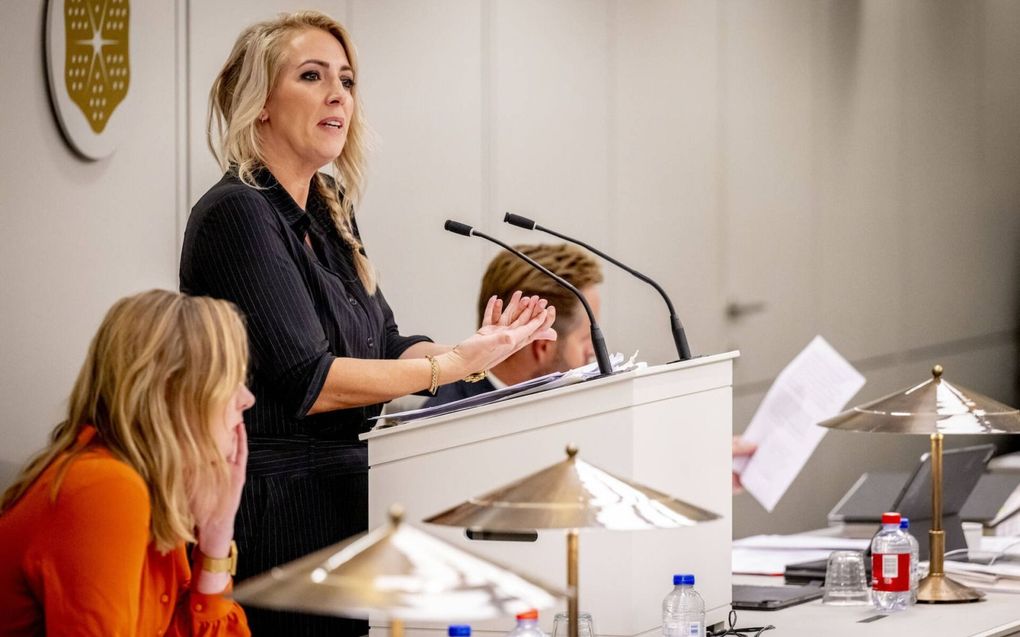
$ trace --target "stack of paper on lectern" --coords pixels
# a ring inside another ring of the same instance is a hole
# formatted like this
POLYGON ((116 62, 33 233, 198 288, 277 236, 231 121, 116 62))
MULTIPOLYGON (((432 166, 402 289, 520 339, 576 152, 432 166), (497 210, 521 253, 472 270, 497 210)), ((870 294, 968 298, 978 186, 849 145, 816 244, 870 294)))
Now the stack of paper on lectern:
MULTIPOLYGON (((435 406, 383 415, 372 419, 379 421, 375 428, 383 428, 409 421, 438 416, 475 407, 570 385, 599 376, 600 373, 596 362, 564 372, 555 372, 542 376, 488 392, 435 406)), ((645 365, 635 362, 636 354, 625 362, 621 353, 614 354, 610 357, 614 372, 626 371, 645 365)))

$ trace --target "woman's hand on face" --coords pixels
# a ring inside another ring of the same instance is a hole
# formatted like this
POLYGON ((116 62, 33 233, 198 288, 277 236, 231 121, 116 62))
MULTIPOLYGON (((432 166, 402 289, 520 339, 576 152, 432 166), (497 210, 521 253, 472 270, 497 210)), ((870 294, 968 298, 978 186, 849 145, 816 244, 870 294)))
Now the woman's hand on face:
POLYGON ((443 356, 451 367, 440 367, 456 370, 454 380, 479 371, 490 369, 523 347, 535 340, 556 340, 556 332, 551 328, 556 316, 555 307, 549 306, 547 301, 536 296, 524 297, 518 290, 511 298, 504 310, 499 300, 494 297, 490 299, 484 312, 482 326, 475 334, 459 344, 443 356))
POLYGON ((212 557, 223 557, 227 555, 234 532, 234 520, 239 507, 242 491, 245 481, 248 450, 246 429, 243 422, 235 425, 234 448, 232 452, 226 459, 228 471, 228 481, 225 489, 217 497, 214 505, 206 514, 203 519, 196 520, 200 550, 206 555, 212 557))

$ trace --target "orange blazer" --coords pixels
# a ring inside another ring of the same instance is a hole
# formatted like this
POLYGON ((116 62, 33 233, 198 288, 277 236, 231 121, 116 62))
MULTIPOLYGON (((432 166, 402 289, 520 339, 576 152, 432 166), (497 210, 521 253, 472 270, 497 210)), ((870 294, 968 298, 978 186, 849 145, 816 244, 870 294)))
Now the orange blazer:
MULTIPOLYGON (((105 447, 95 445, 74 458, 53 501, 50 486, 64 457, 52 463, 13 507, 0 516, 0 628, 0 635, 93 635, 97 636, 170 635, 251 635, 242 608, 221 594, 205 595, 191 589, 191 572, 184 544, 162 555, 149 540, 150 504, 148 488, 139 474, 126 464, 114 458, 105 447)), ((83 431, 78 443, 88 443, 96 432, 90 426, 83 431)))

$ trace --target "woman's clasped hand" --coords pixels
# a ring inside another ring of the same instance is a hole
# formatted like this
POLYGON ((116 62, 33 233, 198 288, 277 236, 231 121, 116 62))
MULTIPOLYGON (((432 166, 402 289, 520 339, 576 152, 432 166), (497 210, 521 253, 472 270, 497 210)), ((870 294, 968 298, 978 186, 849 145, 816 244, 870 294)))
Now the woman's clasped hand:
POLYGON ((461 342, 440 358, 445 358, 455 369, 463 371, 462 376, 492 368, 523 347, 535 340, 556 340, 556 333, 552 327, 556 314, 555 307, 549 306, 547 301, 536 296, 524 297, 518 290, 511 298, 504 309, 502 301, 495 297, 489 298, 482 325, 475 334, 461 342))

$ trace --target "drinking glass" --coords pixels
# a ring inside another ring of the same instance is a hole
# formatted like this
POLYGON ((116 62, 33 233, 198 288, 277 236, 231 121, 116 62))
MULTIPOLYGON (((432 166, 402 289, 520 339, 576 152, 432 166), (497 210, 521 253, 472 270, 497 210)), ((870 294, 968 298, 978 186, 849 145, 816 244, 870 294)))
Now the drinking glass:
POLYGON ((865 605, 870 603, 870 588, 865 569, 864 556, 860 551, 849 551, 841 550, 831 552, 827 564, 823 604, 841 606, 865 605))
MULTIPOLYGON (((596 635, 591 614, 587 612, 579 612, 578 617, 579 637, 595 637, 596 635)), ((552 637, 569 637, 570 633, 567 613, 557 613, 554 620, 553 633, 552 637)))

